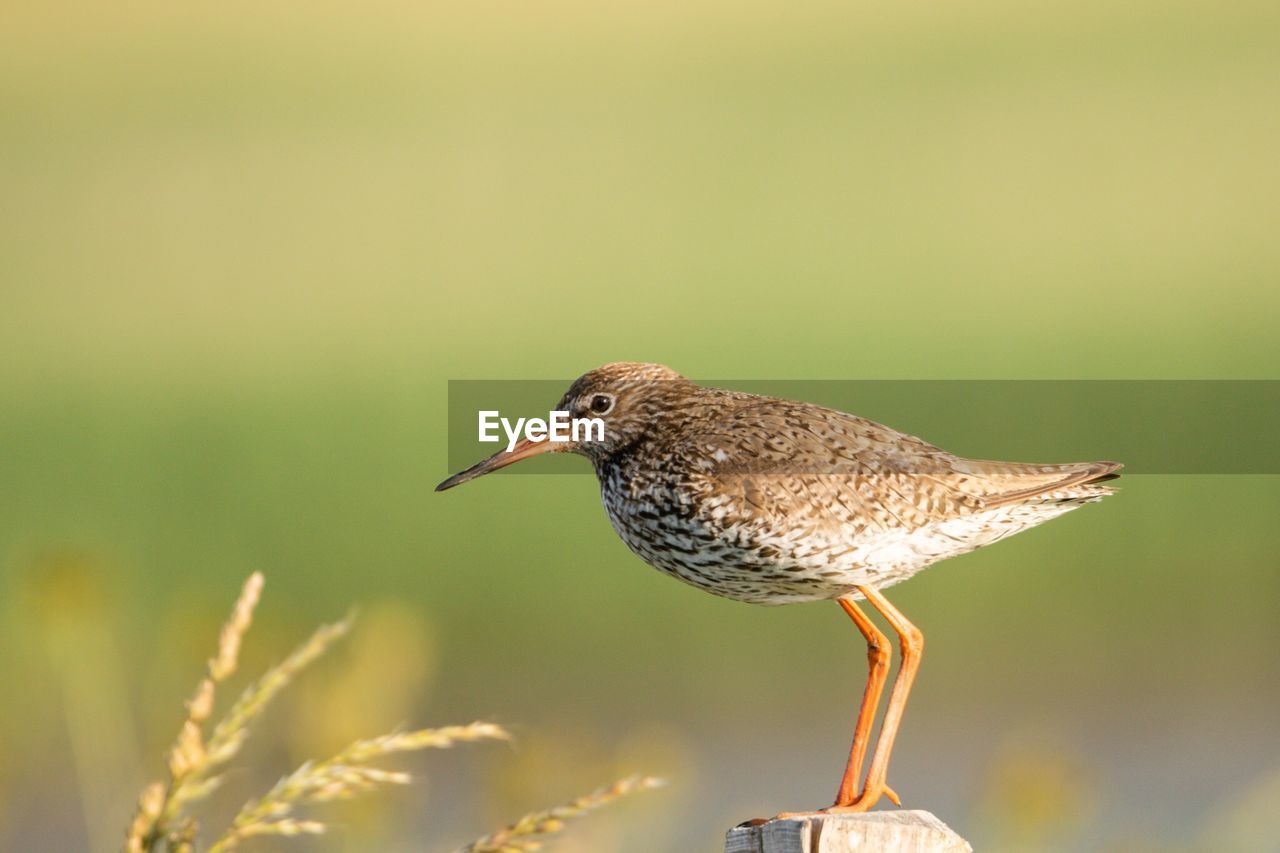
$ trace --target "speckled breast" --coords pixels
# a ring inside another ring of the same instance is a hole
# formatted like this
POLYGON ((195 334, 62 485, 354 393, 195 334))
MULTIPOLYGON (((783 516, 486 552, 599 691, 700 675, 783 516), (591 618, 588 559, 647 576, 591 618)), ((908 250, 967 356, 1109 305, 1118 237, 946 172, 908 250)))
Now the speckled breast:
POLYGON ((812 559, 794 560, 795 541, 786 541, 785 532, 740 521, 742 517, 716 510, 726 497, 715 493, 708 480, 662 471, 652 472, 615 466, 599 472, 602 500, 611 524, 630 549, 653 567, 684 582, 725 598, 760 604, 780 604, 828 599, 847 593, 856 583, 866 583, 867 577, 853 566, 839 566, 815 552, 812 559))

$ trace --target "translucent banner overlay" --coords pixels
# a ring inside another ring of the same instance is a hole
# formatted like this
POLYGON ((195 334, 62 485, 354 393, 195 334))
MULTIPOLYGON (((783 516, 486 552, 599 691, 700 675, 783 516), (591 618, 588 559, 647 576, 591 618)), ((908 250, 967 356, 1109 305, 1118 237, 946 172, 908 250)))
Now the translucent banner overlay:
MULTIPOLYGON (((1125 474, 1280 474, 1280 380, 696 380, 701 385, 812 403, 864 417, 969 458, 1045 463, 1111 460, 1125 463, 1125 474)), ((506 447, 506 438, 497 444, 478 441, 478 411, 497 411, 505 418, 547 418, 572 380, 450 380, 448 384, 448 473, 456 472, 506 447)), ((590 464, 566 454, 548 454, 501 470, 502 474, 591 474, 590 464)))

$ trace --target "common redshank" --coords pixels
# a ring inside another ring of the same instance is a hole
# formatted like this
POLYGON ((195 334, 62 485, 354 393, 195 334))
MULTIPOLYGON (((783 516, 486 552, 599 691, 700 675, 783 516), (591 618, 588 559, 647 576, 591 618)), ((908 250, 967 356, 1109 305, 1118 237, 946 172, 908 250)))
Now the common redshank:
POLYGON ((869 669, 849 755, 831 812, 864 812, 885 795, 897 805, 901 800, 886 781, 891 752, 923 650, 923 635, 880 592, 932 564, 997 541, 1113 493, 1101 483, 1118 477, 1119 463, 1031 464, 966 459, 867 419, 816 405, 699 386, 664 365, 615 362, 584 374, 572 384, 555 409, 604 421, 604 437, 564 442, 525 439, 440 483, 438 492, 546 451, 585 455, 594 467, 608 519, 629 548, 656 569, 705 591, 734 600, 767 605, 834 599, 851 618, 867 642, 869 669), (898 636, 901 660, 865 780, 857 787, 889 667, 890 647, 886 637, 855 602, 868 600, 898 636))

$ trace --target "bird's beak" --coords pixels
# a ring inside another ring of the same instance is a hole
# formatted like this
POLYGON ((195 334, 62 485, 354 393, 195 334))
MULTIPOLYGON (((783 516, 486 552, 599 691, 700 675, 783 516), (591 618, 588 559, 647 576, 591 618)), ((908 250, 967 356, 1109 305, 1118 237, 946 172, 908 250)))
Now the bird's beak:
POLYGON ((554 450, 555 444, 548 440, 533 441, 525 438, 518 441, 510 451, 501 451, 478 463, 450 477, 436 486, 435 491, 443 491, 527 458, 554 450))

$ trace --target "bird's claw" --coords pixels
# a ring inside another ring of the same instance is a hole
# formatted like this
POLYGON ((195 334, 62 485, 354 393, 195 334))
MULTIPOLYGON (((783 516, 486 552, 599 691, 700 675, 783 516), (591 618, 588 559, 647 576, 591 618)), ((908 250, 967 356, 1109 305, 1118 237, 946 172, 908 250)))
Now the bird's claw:
POLYGON ((745 822, 741 826, 758 826, 773 821, 809 818, 825 814, 848 814, 868 812, 882 796, 886 797, 896 806, 901 807, 901 800, 898 794, 886 784, 882 783, 875 789, 865 791, 852 803, 844 805, 837 804, 813 811, 783 812, 770 819, 755 818, 745 822))
POLYGON ((880 783, 872 787, 868 787, 851 803, 842 805, 837 804, 822 810, 823 813, 838 814, 863 813, 871 810, 882 796, 886 797, 896 806, 901 807, 901 799, 897 793, 885 783, 880 783))

